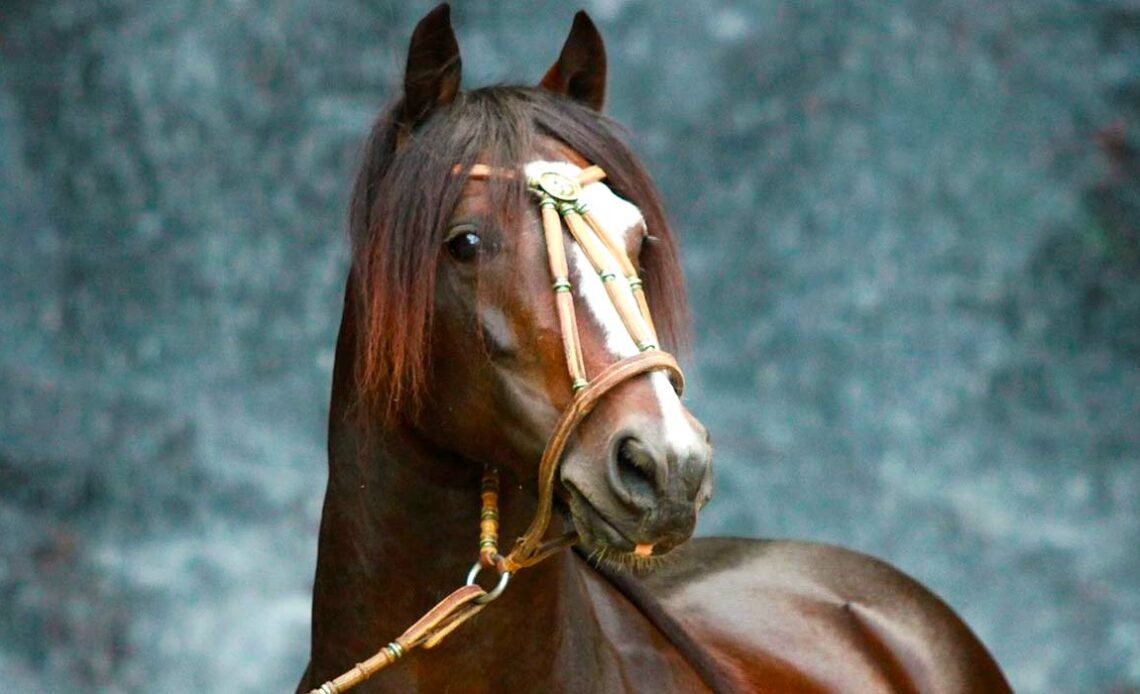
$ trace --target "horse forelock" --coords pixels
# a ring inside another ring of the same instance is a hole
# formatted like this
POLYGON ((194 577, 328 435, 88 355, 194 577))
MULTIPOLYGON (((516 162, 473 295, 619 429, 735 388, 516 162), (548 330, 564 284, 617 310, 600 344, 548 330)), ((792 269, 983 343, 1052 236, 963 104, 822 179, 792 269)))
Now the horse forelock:
MULTIPOLYGON (((655 187, 642 165, 619 137, 616 125, 594 111, 537 88, 490 87, 461 94, 453 103, 431 116, 408 141, 397 148, 397 127, 392 118, 398 104, 381 116, 371 133, 354 187, 350 211, 353 311, 344 317, 355 322, 353 360, 355 410, 368 426, 389 424, 402 417, 415 417, 429 384, 428 371, 436 275, 449 218, 461 196, 466 179, 454 173, 457 164, 463 168, 477 162, 520 171, 544 138, 554 139, 607 172, 609 187, 641 209, 651 237, 640 258, 642 276, 663 347, 674 351, 688 345, 688 308, 675 238, 667 222, 655 187)), ((488 180, 488 192, 505 228, 517 228, 529 199, 521 176, 488 180)))

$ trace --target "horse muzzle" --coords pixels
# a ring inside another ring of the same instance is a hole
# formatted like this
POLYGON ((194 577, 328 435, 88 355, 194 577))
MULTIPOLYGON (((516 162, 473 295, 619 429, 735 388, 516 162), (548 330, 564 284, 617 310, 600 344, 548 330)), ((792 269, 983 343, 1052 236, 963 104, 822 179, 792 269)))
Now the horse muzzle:
POLYGON ((659 423, 644 417, 638 417, 620 427, 599 446, 585 445, 569 452, 562 465, 561 479, 569 495, 569 506, 574 525, 587 549, 615 550, 620 553, 661 556, 688 539, 694 531, 698 512, 709 500, 712 492, 711 449, 703 428, 693 419, 687 437, 668 436, 659 423))

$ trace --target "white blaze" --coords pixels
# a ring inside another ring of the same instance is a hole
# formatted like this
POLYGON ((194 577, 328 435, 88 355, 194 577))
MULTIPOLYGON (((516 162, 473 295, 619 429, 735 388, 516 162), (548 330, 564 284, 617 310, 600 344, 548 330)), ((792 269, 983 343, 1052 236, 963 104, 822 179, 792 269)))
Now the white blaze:
MULTIPOLYGON (((577 271, 574 293, 579 300, 583 301, 604 335, 606 348, 616 360, 635 355, 639 351, 607 293, 603 283, 584 253, 571 238, 567 246, 567 258, 577 271)), ((582 187, 581 199, 601 225, 624 244, 630 233, 641 233, 645 220, 636 206, 614 194, 604 183, 596 182, 582 187)), ((685 416, 679 399, 665 373, 658 371, 648 374, 658 400, 663 420, 666 443, 681 456, 704 445, 698 433, 685 416)), ((534 161, 524 167, 528 178, 535 178, 544 171, 554 171, 575 179, 581 171, 581 167, 565 162, 534 161)), ((632 292, 626 282, 618 281, 618 286, 632 297, 632 292)), ((607 249, 603 249, 606 258, 613 259, 607 249)))

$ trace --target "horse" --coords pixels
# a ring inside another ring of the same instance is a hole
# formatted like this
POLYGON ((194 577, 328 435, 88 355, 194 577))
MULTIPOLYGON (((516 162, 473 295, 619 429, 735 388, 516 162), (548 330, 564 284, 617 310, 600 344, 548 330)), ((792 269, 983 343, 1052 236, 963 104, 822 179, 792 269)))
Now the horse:
POLYGON ((343 692, 338 674, 350 668, 359 691, 713 691, 1008 692, 1008 682, 983 644, 948 606, 920 584, 886 563, 839 547, 794 541, 691 537, 698 512, 711 496, 711 444, 705 429, 680 400, 681 375, 668 353, 685 345, 688 315, 676 240, 650 177, 602 110, 605 101, 606 55, 601 35, 584 11, 577 14, 560 54, 538 85, 460 89, 461 59, 446 3, 427 13, 412 33, 402 95, 373 125, 352 192, 349 223, 352 252, 332 380, 328 446, 329 476, 322 514, 313 598, 310 660, 296 691, 343 692), (529 530, 506 558, 497 551, 497 534, 529 530), (478 582, 482 571, 498 571, 499 586, 488 593, 478 582), (452 593, 477 555, 464 595, 452 593), (429 650, 405 654, 435 628, 429 650), (543 540, 548 526, 560 540, 543 540))

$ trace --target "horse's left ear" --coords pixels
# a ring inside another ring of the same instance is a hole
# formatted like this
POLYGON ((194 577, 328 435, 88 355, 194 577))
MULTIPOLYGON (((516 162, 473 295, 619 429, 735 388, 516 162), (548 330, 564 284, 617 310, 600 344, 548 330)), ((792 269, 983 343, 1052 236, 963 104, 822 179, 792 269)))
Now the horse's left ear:
POLYGON ((606 78, 606 54, 602 38, 594 23, 584 11, 579 11, 575 16, 571 30, 558 59, 541 80, 540 86, 553 92, 563 94, 596 110, 601 110, 605 101, 606 78))

